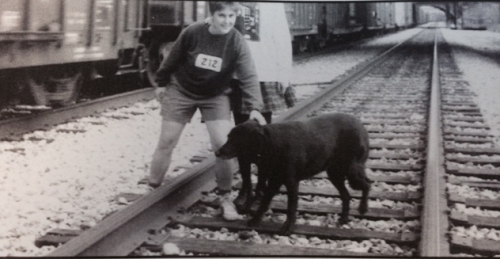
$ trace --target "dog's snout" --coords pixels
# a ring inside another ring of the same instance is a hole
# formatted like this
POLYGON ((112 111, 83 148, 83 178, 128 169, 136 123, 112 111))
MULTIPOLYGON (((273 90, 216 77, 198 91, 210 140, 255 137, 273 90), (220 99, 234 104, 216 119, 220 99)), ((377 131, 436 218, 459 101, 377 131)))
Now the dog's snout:
POLYGON ((233 150, 231 146, 226 144, 224 145, 216 151, 215 150, 215 155, 216 157, 224 160, 229 159, 230 159, 236 156, 235 150, 233 150))

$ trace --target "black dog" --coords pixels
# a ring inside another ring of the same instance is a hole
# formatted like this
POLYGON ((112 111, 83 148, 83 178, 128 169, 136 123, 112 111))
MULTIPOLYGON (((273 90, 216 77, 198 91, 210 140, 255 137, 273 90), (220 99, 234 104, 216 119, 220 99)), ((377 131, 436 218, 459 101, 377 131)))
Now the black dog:
POLYGON ((344 184, 346 178, 353 189, 362 190, 362 198, 358 209, 362 215, 368 211, 367 200, 371 184, 365 173, 365 163, 368 157, 369 147, 368 133, 359 120, 347 114, 329 114, 315 117, 305 121, 296 121, 273 124, 262 126, 254 121, 248 121, 239 125, 232 129, 228 136, 228 141, 216 152, 216 156, 223 159, 237 158, 245 163, 240 166, 243 182, 241 194, 246 201, 247 210, 251 202, 250 162, 257 162, 259 169, 259 179, 256 190, 265 190, 259 209, 248 224, 255 227, 260 221, 262 216, 268 208, 272 199, 279 191, 281 185, 285 184, 288 194, 288 206, 287 219, 281 230, 282 235, 290 235, 295 224, 298 201, 298 193, 299 181, 307 178, 326 170, 330 180, 339 192, 342 203, 341 224, 347 223, 350 204, 350 195, 344 184))

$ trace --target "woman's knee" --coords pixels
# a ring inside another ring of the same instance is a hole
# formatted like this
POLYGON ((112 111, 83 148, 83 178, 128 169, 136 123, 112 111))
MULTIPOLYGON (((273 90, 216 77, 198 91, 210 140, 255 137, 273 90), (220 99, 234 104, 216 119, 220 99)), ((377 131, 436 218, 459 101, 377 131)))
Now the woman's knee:
POLYGON ((176 142, 177 142, 175 138, 161 138, 158 143, 157 148, 159 150, 165 152, 171 152, 175 148, 176 142))
POLYGON ((174 149, 180 138, 180 136, 184 127, 184 124, 176 123, 178 122, 167 121, 163 121, 162 124, 159 142, 158 141, 157 149, 163 151, 171 151, 174 149))
POLYGON ((212 145, 215 150, 219 148, 223 145, 224 145, 227 140, 227 136, 234 125, 230 121, 226 120, 217 120, 213 121, 209 121, 205 122, 210 136, 212 145))

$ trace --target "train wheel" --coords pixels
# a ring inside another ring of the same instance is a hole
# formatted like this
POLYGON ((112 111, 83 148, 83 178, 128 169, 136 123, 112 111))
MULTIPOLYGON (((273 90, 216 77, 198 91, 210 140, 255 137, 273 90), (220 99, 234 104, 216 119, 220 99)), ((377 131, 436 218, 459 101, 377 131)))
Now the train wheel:
POLYGON ((304 40, 300 40, 299 45, 299 52, 302 53, 307 51, 308 50, 309 40, 305 39, 304 40))
POLYGON ((11 71, 7 72, 0 73, 0 92, 3 94, 0 94, 0 109, 4 108, 11 105, 19 104, 19 103, 23 97, 23 90, 22 85, 16 84, 16 73, 11 71))
POLYGON ((141 80, 144 86, 148 87, 152 86, 153 87, 157 86, 155 81, 156 76, 155 74, 164 58, 168 56, 173 46, 173 42, 166 42, 161 44, 157 43, 152 43, 149 48, 143 48, 141 55, 139 64, 140 68, 141 80))
POLYGON ((326 39, 322 38, 320 38, 319 40, 318 38, 317 45, 318 49, 322 49, 326 47, 327 44, 326 41, 327 43, 326 39))
POLYGON ((109 78, 115 76, 119 69, 121 62, 121 58, 118 59, 109 61, 101 62, 95 65, 96 72, 103 77, 109 78))
POLYGON ((35 105, 65 106, 76 102, 77 99, 84 80, 83 69, 76 67, 68 67, 70 68, 42 69, 36 69, 26 70, 24 76, 21 80, 28 88, 35 105))
POLYGON ((299 42, 298 42, 294 40, 293 42, 292 40, 292 51, 294 55, 299 53, 299 42))
POLYGON ((21 73, 21 77, 20 77, 18 82, 24 86, 20 87, 26 89, 28 94, 24 96, 22 101, 23 103, 39 105, 48 105, 48 101, 45 92, 47 80, 47 74, 43 73, 42 70, 34 69, 30 69, 28 70, 24 70, 25 73, 21 73))

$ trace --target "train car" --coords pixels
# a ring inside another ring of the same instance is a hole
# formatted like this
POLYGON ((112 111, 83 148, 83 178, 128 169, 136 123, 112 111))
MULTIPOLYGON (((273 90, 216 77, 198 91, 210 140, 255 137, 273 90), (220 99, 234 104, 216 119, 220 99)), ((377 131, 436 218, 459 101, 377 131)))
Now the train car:
POLYGON ((414 16, 415 10, 415 6, 413 3, 409 2, 397 2, 395 3, 394 4, 394 20, 396 28, 397 29, 404 29, 412 27, 415 23, 414 16))
POLYGON ((5 100, 1 100, 3 104, 17 95, 24 97, 23 101, 38 105, 65 105, 75 101, 81 84, 94 72, 106 76, 114 74, 122 66, 131 65, 139 40, 142 19, 146 2, 139 0, 129 0, 123 1, 107 0, 3 0, 0 3, 0 70, 0 90, 5 100))
POLYGON ((310 3, 286 3, 285 8, 286 14, 290 29, 293 45, 294 52, 302 52, 308 49, 313 41, 312 37, 320 36, 324 36, 324 28, 319 29, 318 26, 321 18, 318 15, 321 10, 317 10, 320 6, 318 4, 310 3), (319 33, 320 29, 323 32, 319 33))
POLYGON ((208 1, 182 1, 160 0, 149 0, 148 7, 148 14, 146 22, 148 30, 143 32, 141 36, 141 51, 139 63, 140 67, 142 83, 145 85, 155 85, 155 74, 163 58, 167 57, 171 47, 183 28, 197 21, 205 20, 209 16, 208 1))
POLYGON ((395 3, 391 2, 385 2, 380 3, 377 3, 377 9, 379 13, 378 17, 380 22, 385 30, 391 31, 394 30, 395 26, 395 3))
POLYGON ((363 24, 359 17, 359 5, 352 3, 329 3, 325 4, 326 14, 326 25, 330 42, 334 41, 333 42, 344 39, 347 40, 351 39, 354 35, 358 35, 363 29, 363 24))
POLYGON ((310 50, 314 50, 323 47, 330 42, 348 38, 361 31, 363 27, 362 23, 358 19, 358 4, 354 3, 346 3, 338 2, 334 3, 328 2, 310 3, 305 2, 301 3, 285 3, 286 11, 292 37, 292 41, 295 53, 310 50))
POLYGON ((487 30, 488 26, 495 25, 500 23, 500 4, 492 2, 465 2, 460 4, 459 8, 460 8, 462 12, 462 16, 458 24, 462 29, 481 30, 487 30))
MULTIPOLYGON (((85 81, 99 75, 106 77, 113 76, 120 68, 131 68, 140 73, 143 85, 149 86, 154 85, 155 72, 163 58, 167 56, 174 41, 185 27, 194 22, 204 20, 209 14, 207 1, 135 0, 0 0, 0 79, 0 105, 10 101, 12 96, 22 97, 22 102, 40 105, 67 105, 77 100, 79 90, 85 81)), ((295 52, 318 49, 341 40, 369 36, 369 31, 381 31, 395 26, 394 3, 360 2, 284 2, 295 52)))
POLYGON ((374 35, 383 31, 384 26, 379 16, 379 10, 378 3, 369 2, 367 3, 357 3, 356 6, 358 11, 357 13, 358 19, 364 27, 364 34, 369 37, 374 35))
POLYGON ((372 36, 377 34, 389 32, 395 30, 395 20, 394 22, 395 12, 394 3, 368 2, 370 3, 358 3, 359 14, 360 18, 366 29, 365 34, 368 34, 365 36, 372 36))
POLYGON ((413 25, 413 10, 414 6, 410 3, 397 3, 401 5, 398 18, 396 15, 396 3, 390 2, 386 3, 380 2, 302 2, 298 3, 285 3, 291 33, 293 40, 294 52, 296 53, 323 47, 327 44, 340 40, 349 40, 361 37, 368 37, 376 34, 394 31, 400 27, 396 22, 396 17, 400 20, 401 25, 405 28, 413 25))
MULTIPOLYGON (((342 40, 348 40, 371 36, 375 34, 389 32, 397 29, 396 16, 396 3, 365 2, 361 1, 351 2, 285 2, 285 9, 292 39, 294 53, 315 50, 342 40)), ((163 58, 167 56, 174 40, 176 39, 182 29, 193 22, 205 19, 208 15, 208 4, 204 1, 182 1, 160 0, 149 0, 147 27, 150 27, 150 31, 144 31, 140 41, 143 47, 140 63, 144 84, 154 85, 154 74, 163 58)), ((403 12, 398 15, 405 28, 414 25, 414 5, 410 3, 401 3, 404 5, 403 12)))

